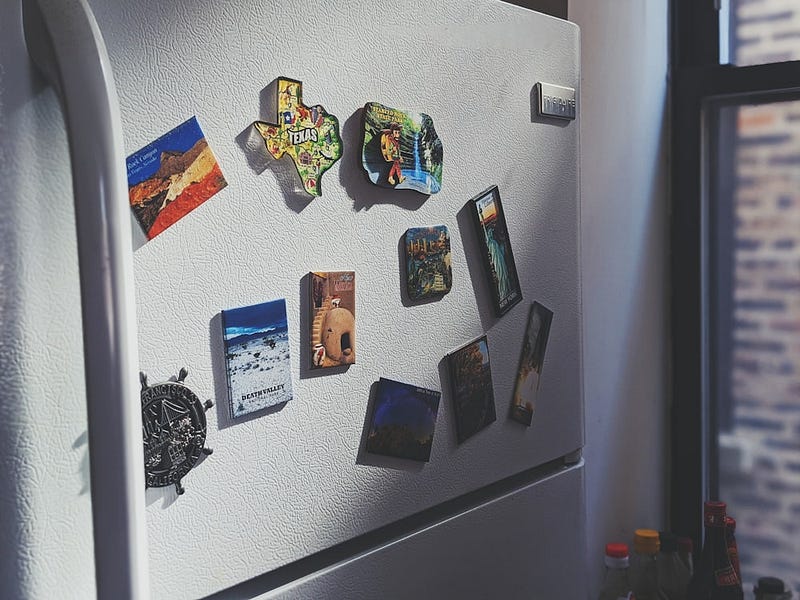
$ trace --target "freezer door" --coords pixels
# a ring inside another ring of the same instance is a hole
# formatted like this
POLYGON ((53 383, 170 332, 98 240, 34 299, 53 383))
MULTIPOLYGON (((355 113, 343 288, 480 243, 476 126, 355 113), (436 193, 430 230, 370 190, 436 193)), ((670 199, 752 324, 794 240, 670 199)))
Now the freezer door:
POLYGON ((367 551, 351 559, 259 596, 259 600, 298 600, 312 598, 382 598, 388 600, 458 598, 466 600, 492 598, 538 600, 586 598, 583 492, 584 477, 582 464, 557 475, 524 487, 422 530, 367 551))

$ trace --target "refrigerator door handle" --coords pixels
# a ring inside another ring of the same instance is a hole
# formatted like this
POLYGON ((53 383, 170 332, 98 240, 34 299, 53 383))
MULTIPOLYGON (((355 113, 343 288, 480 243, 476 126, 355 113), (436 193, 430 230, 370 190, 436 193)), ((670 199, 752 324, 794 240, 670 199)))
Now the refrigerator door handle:
POLYGON ((55 88, 61 103, 68 135, 76 219, 81 292, 96 584, 98 598, 136 599, 149 597, 146 539, 143 454, 133 278, 133 262, 125 160, 119 106, 108 54, 93 14, 86 0, 22 0, 25 36, 30 56, 55 88))

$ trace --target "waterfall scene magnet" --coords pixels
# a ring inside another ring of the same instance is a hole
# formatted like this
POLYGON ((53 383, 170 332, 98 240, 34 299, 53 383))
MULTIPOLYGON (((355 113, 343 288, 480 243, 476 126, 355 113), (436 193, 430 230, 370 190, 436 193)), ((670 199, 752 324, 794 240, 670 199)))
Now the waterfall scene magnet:
POLYGON ((130 205, 148 240, 153 238, 178 221, 225 187, 227 183, 196 119, 193 117, 128 157, 126 161, 130 205))
POLYGON ((440 398, 440 392, 380 377, 377 388, 365 449, 370 453, 426 462, 430 459, 434 432, 440 398))
POLYGON ((294 164, 305 191, 312 196, 322 196, 321 181, 322 176, 342 155, 343 148, 339 130, 338 118, 328 113, 321 105, 307 106, 303 103, 302 93, 303 87, 302 82, 286 78, 279 78, 277 92, 278 123, 255 121, 254 126, 263 138, 268 152, 277 160, 288 154, 294 164))
POLYGON ((394 189, 410 189, 428 195, 439 192, 442 185, 443 148, 441 140, 435 130, 432 119, 428 114, 402 111, 369 101, 364 108, 364 136, 362 152, 362 164, 370 181, 378 186, 394 189))
POLYGON ((355 322, 355 272, 345 272, 311 272, 310 277, 310 306, 311 310, 310 321, 311 325, 310 338, 311 368, 316 369, 348 365, 356 362, 355 322))
POLYGON ((221 311, 230 403, 230 417, 234 419, 292 400, 292 388, 288 328, 285 300, 279 299, 259 304, 221 311))

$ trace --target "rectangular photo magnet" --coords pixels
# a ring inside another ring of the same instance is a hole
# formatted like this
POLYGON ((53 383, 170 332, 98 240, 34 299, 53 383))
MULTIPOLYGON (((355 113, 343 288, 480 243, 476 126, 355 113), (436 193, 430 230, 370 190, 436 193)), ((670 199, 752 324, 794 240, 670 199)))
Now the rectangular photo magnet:
POLYGON ((535 401, 539 385, 544 357, 553 316, 553 312, 546 308, 538 302, 534 302, 531 307, 522 348, 518 372, 511 409, 511 418, 530 427, 535 407, 535 401))
POLYGON ((366 452, 426 462, 430 459, 433 438, 441 393, 439 392, 384 378, 379 378, 366 445, 366 452))
POLYGON ((484 266, 487 276, 496 314, 499 318, 523 299, 510 242, 504 213, 497 186, 493 186, 471 200, 473 217, 477 231, 478 241, 481 247, 484 266))
POLYGON ((452 273, 450 239, 448 229, 444 224, 430 227, 417 227, 406 230, 405 237, 406 271, 407 294, 411 300, 421 300, 443 296, 451 290, 452 284, 452 273))
POLYGON ((126 161, 130 205, 148 240, 152 239, 228 185, 195 117, 188 120, 128 157, 126 161))
POLYGON ((496 415, 487 338, 483 336, 448 355, 447 360, 452 389, 453 401, 456 419, 457 436, 459 444, 496 420, 496 415))
POLYGON ((356 359, 355 324, 355 272, 310 272, 310 319, 311 327, 310 336, 311 368, 326 368, 354 364, 356 359))
POLYGON ((234 419, 292 400, 291 368, 285 299, 280 299, 264 303, 222 311, 222 321, 228 385, 230 397, 230 417, 234 419))

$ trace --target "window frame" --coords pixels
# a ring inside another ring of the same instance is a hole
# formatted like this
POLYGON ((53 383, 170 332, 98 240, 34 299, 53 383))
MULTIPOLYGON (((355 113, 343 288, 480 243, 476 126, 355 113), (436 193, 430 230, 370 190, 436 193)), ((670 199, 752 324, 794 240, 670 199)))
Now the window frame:
MULTIPOLYGON (((671 188, 670 261, 672 339, 671 356, 672 407, 670 425, 670 521, 672 530, 698 541, 702 539, 702 501, 719 493, 715 474, 718 469, 718 451, 716 433, 719 424, 715 392, 718 387, 710 371, 711 351, 720 341, 711 339, 713 333, 705 317, 716 284, 708 276, 708 242, 716 232, 712 224, 722 215, 713 200, 714 189, 710 179, 706 151, 716 124, 714 107, 747 99, 746 103, 787 100, 800 94, 800 61, 741 66, 719 64, 720 29, 718 0, 671 0, 670 19, 671 138, 670 143, 671 188)), ((722 313, 717 319, 731 318, 730 308, 722 313)))

